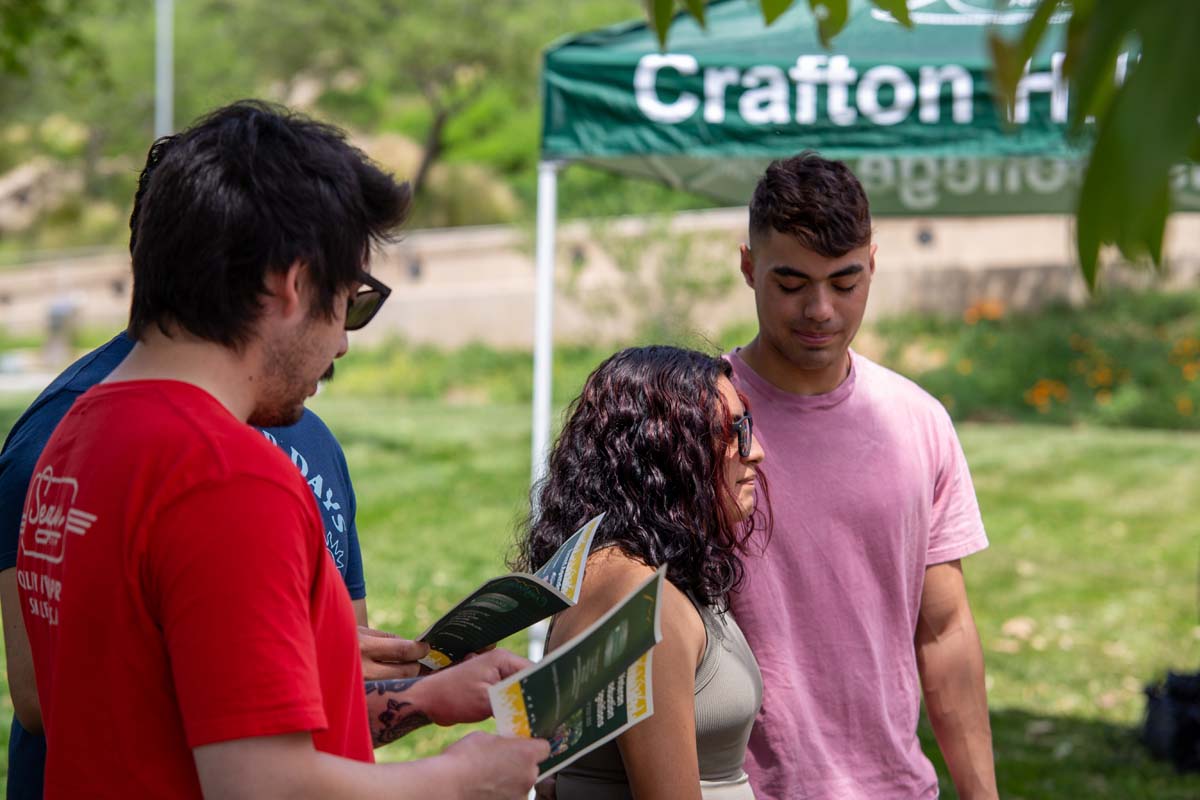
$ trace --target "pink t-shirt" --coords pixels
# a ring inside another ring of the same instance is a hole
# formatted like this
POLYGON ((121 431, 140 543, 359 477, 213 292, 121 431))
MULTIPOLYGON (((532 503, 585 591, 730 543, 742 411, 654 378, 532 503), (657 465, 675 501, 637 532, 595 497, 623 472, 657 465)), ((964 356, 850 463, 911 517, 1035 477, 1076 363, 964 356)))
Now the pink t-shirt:
POLYGON ((746 559, 746 580, 733 602, 734 612, 758 660, 764 681, 763 703, 750 740, 746 766, 758 800, 861 800, 934 798, 938 793, 935 769, 922 752, 916 732, 921 696, 914 641, 926 567, 982 551, 988 545, 967 465, 949 416, 938 402, 912 382, 853 352, 849 377, 831 393, 804 397, 778 389, 749 368, 736 353, 730 355, 736 387, 747 397, 754 419, 754 431, 766 452, 763 469, 769 483, 775 524, 766 552, 746 559))

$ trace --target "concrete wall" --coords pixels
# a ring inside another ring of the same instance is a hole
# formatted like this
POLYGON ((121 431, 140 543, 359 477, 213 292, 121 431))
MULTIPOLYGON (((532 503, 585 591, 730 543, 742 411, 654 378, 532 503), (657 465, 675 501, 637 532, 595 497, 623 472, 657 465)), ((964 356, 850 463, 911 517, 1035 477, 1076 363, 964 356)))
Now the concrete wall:
MULTIPOLYGON (((877 272, 870 308, 873 317, 911 310, 957 313, 979 300, 998 300, 1011 309, 1035 308, 1054 298, 1081 299, 1087 294, 1074 262, 1071 219, 1057 215, 997 218, 879 219, 876 224, 877 272)), ((630 218, 594 223, 570 223, 559 226, 555 331, 558 341, 621 339, 663 305, 680 306, 686 298, 665 297, 655 281, 633 281, 621 268, 635 266, 651 274, 659 263, 671 264, 670 247, 687 238, 691 243, 687 264, 705 263, 709 272, 728 269, 729 286, 716 297, 696 303, 689 313, 696 332, 712 335, 733 322, 753 319, 753 297, 737 278, 738 246, 745 236, 744 208, 681 213, 664 222, 630 218)), ((534 302, 533 229, 498 227, 414 231, 375 261, 374 272, 395 290, 376 321, 354 339, 371 343, 396 334, 415 342, 435 342, 450 346, 476 341, 504 347, 530 347, 534 302)), ((77 308, 77 325, 118 330, 126 320, 130 285, 127 253, 113 251, 65 256, 0 270, 0 325, 16 334, 45 330, 53 305, 67 301, 77 308)), ((1175 215, 1167 236, 1168 286, 1194 285, 1200 270, 1200 215, 1175 215)), ((1135 274, 1132 280, 1148 284, 1153 276, 1135 274)))

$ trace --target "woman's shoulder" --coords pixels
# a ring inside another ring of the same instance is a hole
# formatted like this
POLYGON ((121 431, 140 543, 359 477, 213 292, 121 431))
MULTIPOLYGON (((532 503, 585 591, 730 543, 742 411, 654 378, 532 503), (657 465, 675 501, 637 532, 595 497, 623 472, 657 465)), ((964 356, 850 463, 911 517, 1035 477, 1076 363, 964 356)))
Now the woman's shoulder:
MULTIPOLYGON (((593 552, 588 559, 580 601, 586 610, 581 616, 591 620, 619 603, 655 573, 656 569, 613 545, 593 552)), ((661 617, 665 632, 672 632, 684 641, 686 649, 702 655, 706 637, 703 621, 696 607, 685 593, 669 581, 664 581, 661 617)))

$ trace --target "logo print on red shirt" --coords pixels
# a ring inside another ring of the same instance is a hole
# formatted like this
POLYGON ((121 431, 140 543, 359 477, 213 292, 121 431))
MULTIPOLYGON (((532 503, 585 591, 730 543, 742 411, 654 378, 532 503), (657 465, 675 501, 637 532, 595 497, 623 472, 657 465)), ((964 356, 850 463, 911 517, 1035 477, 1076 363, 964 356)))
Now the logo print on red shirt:
POLYGON ((65 550, 65 532, 83 536, 97 519, 95 515, 74 507, 79 482, 69 477, 54 477, 52 466, 46 466, 33 480, 21 524, 20 537, 22 549, 25 555, 55 563, 62 562, 65 550))

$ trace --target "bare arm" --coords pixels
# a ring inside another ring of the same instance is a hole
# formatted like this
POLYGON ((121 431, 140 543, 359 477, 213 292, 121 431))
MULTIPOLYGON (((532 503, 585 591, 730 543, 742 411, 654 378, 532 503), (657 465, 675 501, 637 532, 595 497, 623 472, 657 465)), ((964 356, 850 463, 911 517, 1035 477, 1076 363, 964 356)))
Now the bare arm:
POLYGON ((654 715, 618 737, 617 741, 633 795, 638 800, 701 800, 694 711, 695 672, 704 650, 706 635, 698 614, 687 597, 670 585, 664 592, 662 616, 663 640, 654 648, 652 661, 654 715))
POLYGON ((356 623, 361 628, 369 627, 368 622, 368 618, 366 598, 361 598, 352 601, 356 623))
MULTIPOLYGON (((702 620, 685 595, 669 583, 664 586, 662 615, 663 639, 653 650, 652 673, 654 715, 618 737, 617 741, 633 795, 638 800, 701 800, 696 745, 694 711, 694 681, 696 668, 703 655, 706 639, 702 620)), ((582 631, 651 575, 652 569, 627 558, 615 549, 605 549, 590 558, 579 604, 562 613, 556 621, 550 646, 557 646, 582 631)))
POLYGON ((928 717, 960 797, 966 800, 997 797, 991 734, 984 677, 984 664, 980 640, 969 606, 960 560, 929 567, 926 572, 915 642, 918 664, 928 717))
POLYGON ((517 800, 525 797, 536 776, 538 762, 548 756, 549 748, 545 741, 472 733, 436 757, 406 763, 377 765, 359 762, 316 751, 307 732, 286 735, 235 740, 194 748, 193 753, 204 797, 234 800, 242 798, 392 798, 446 798, 450 800, 517 800))
POLYGON ((7 666, 8 683, 16 717, 26 731, 35 734, 42 734, 43 728, 30 645, 24 624, 18 591, 15 567, 0 572, 0 611, 3 621, 3 632, 7 666))
POLYGON ((430 675, 414 678, 366 682, 367 705, 374 744, 379 747, 395 741, 410 732, 431 722, 443 726, 481 721, 492 716, 488 687, 529 665, 528 661, 508 651, 496 649, 430 675))

